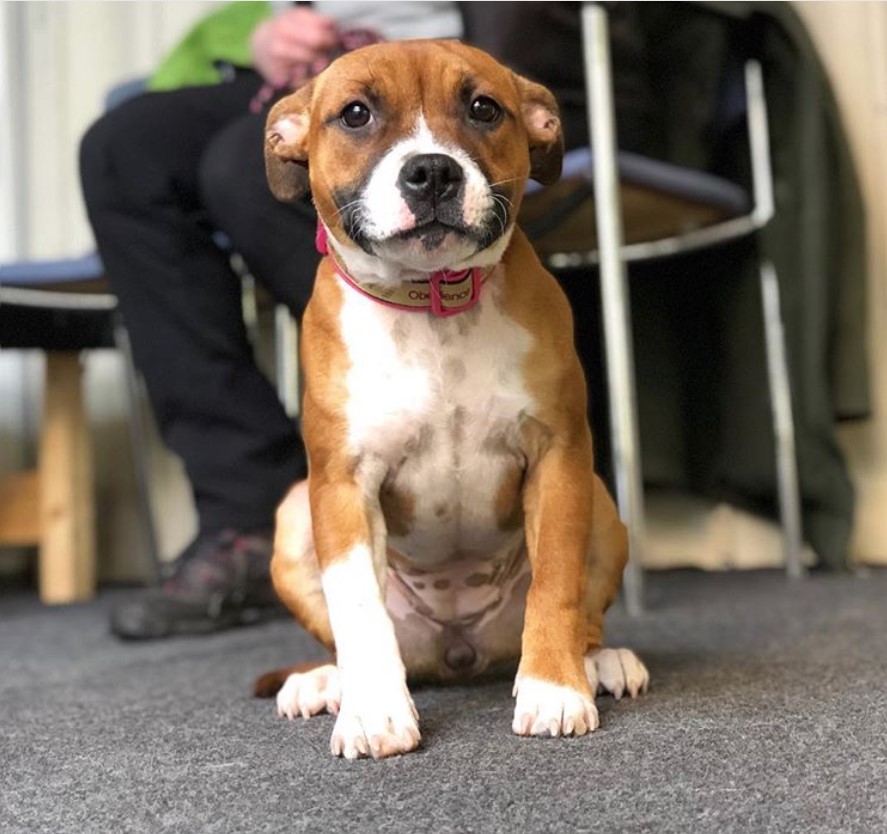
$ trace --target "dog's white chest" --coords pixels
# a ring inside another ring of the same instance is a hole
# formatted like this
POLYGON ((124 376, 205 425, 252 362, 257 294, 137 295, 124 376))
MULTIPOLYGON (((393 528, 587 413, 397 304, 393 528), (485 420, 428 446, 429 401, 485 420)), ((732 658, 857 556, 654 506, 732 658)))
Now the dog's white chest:
POLYGON ((519 429, 522 417, 533 411, 533 402, 526 389, 522 368, 532 340, 528 333, 503 313, 495 301, 499 287, 489 286, 479 306, 449 319, 393 310, 347 290, 342 311, 342 328, 351 364, 347 379, 348 441, 368 475, 366 487, 401 496, 409 531, 389 525, 390 538, 398 549, 417 561, 433 562, 449 558, 457 550, 489 553, 501 546, 506 537, 501 520, 501 493, 523 468, 519 429))

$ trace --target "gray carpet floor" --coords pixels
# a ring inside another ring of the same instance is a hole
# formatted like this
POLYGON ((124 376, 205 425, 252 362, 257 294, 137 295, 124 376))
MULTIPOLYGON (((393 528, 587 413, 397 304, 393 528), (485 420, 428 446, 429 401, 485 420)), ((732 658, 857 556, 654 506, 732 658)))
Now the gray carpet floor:
POLYGON ((820 576, 790 586, 778 573, 708 575, 682 572, 649 577, 649 614, 632 622, 618 609, 610 616, 610 642, 637 648, 652 672, 651 691, 638 701, 599 698, 602 728, 584 739, 520 739, 511 734, 510 682, 501 680, 463 687, 421 689, 414 694, 422 717, 423 745, 415 754, 382 762, 334 760, 327 751, 332 717, 293 722, 277 719, 270 702, 251 699, 248 688, 255 673, 316 655, 310 640, 287 620, 214 636, 139 645, 122 645, 106 634, 107 612, 124 591, 105 592, 94 604, 45 610, 29 595, 0 595, 0 832, 494 832, 876 832, 887 831, 887 574, 878 571, 868 578, 820 576))

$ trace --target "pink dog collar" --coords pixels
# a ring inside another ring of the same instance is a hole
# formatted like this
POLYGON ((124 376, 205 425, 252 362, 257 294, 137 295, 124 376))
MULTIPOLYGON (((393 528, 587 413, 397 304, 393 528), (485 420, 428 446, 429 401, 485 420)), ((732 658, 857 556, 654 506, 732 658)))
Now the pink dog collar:
POLYGON ((428 279, 405 282, 394 287, 366 282, 359 283, 343 270, 330 251, 325 226, 318 220, 316 239, 316 248, 319 253, 331 258, 337 275, 360 293, 389 307, 412 312, 430 311, 434 316, 447 317, 466 311, 476 305, 479 300, 484 280, 481 268, 476 268, 460 271, 442 270, 430 274, 428 279))

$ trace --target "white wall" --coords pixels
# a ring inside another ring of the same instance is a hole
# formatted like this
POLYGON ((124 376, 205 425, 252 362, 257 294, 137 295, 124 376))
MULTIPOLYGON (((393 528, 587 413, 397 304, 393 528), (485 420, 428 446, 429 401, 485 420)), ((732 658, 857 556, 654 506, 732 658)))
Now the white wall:
MULTIPOLYGON (((19 225, 16 221, 15 204, 15 180, 14 173, 15 143, 17 136, 11 118, 1 118, 0 123, 0 260, 10 257, 18 250, 18 233, 19 225)), ((14 113, 12 73, 16 57, 13 53, 14 42, 11 38, 0 36, 0 114, 9 114, 14 113)), ((10 32, 11 5, 3 2, 0 6, 0 33, 10 32)))
MULTIPOLYGON (((13 112, 13 87, 11 74, 14 58, 12 51, 14 44, 11 38, 0 37, 0 262, 13 256, 19 248, 15 207, 14 142, 16 136, 11 119, 4 116, 13 112)), ((0 355, 0 472, 22 464, 23 451, 20 439, 24 431, 25 416, 21 400, 22 372, 21 361, 12 362, 8 356, 0 355)), ((10 32, 11 4, 0 3, 0 33, 10 32)))
POLYGON ((84 0, 65 2, 42 2, 4 3, 6 39, 18 50, 19 64, 12 74, 11 87, 19 93, 20 112, 14 114, 26 180, 24 215, 24 243, 27 256, 63 256, 93 246, 81 201, 77 176, 77 150, 80 136, 102 110, 104 94, 112 84, 132 77, 148 75, 160 58, 196 20, 218 3, 188 2, 95 2, 84 0))
MULTIPOLYGON (((101 112, 105 92, 116 82, 147 74, 195 21, 219 2, 99 2, 72 0, 65 2, 0 2, 0 259, 58 257, 80 254, 94 248, 80 194, 77 167, 78 144, 82 133, 101 112)), ((127 578, 137 575, 144 562, 138 558, 140 541, 135 520, 134 486, 128 454, 121 365, 114 352, 94 352, 86 358, 86 384, 96 458, 101 573, 106 578, 127 578)), ((33 460, 33 439, 39 424, 41 356, 8 351, 0 355, 0 471, 7 471, 33 460)), ((191 535, 194 521, 189 492, 176 461, 155 446, 153 451, 155 500, 163 552, 173 554, 191 535)))

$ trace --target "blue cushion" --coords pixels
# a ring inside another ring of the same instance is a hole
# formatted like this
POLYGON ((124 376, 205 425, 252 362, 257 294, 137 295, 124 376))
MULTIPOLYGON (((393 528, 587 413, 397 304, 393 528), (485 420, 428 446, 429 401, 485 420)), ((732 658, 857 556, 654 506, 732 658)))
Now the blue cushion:
MULTIPOLYGON (((734 216, 746 215, 751 209, 752 202, 745 189, 733 182, 708 173, 683 167, 629 152, 621 151, 616 155, 620 181, 662 192, 690 201, 716 207, 734 216)), ((568 151, 564 157, 562 179, 582 177, 590 183, 593 179, 592 151, 588 146, 568 151)), ((542 188, 536 182, 529 182, 527 193, 532 193, 542 188)))
POLYGON ((97 253, 90 253, 77 258, 25 261, 0 265, 0 285, 40 287, 41 285, 71 283, 98 279, 104 276, 103 265, 97 253))
POLYGON ((143 93, 147 92, 147 80, 141 76, 130 80, 119 83, 112 87, 106 95, 104 103, 105 109, 107 111, 115 108, 126 101, 143 93))

